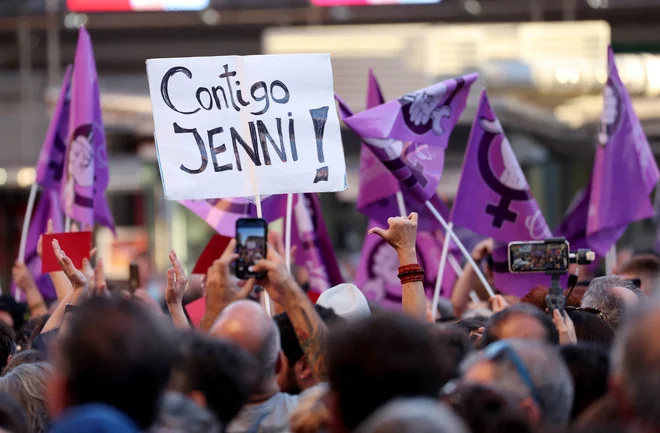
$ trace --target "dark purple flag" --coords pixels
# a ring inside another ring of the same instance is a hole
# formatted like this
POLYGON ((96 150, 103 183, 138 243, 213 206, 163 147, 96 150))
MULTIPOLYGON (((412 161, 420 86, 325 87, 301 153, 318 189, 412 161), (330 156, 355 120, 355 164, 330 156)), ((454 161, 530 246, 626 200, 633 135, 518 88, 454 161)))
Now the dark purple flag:
MULTIPOLYGON (((232 198, 228 199, 190 200, 178 202, 200 217, 221 235, 234 238, 236 234, 236 220, 243 218, 257 218, 257 212, 256 205, 247 199, 243 198, 232 198)), ((262 215, 265 220, 270 223, 285 216, 287 195, 275 195, 263 199, 261 203, 262 207, 262 215)), ((294 207, 298 196, 294 195, 294 207)))
POLYGON ((41 273, 41 259, 38 254, 37 249, 39 239, 41 235, 47 233, 47 224, 50 218, 53 222, 54 233, 63 232, 62 213, 57 191, 50 189, 42 191, 40 197, 33 214, 31 220, 26 243, 25 264, 31 272, 40 291, 46 300, 51 300, 58 299, 55 290, 49 275, 41 273))
POLYGON ((444 166, 444 154, 451 133, 465 107, 471 85, 475 82, 478 74, 471 74, 463 77, 447 80, 403 97, 398 100, 389 102, 344 119, 345 123, 358 134, 382 163, 392 172, 402 185, 410 189, 419 201, 425 202, 435 196, 444 166))
POLYGON ((65 157, 66 145, 69 135, 70 107, 72 67, 70 65, 66 70, 58 99, 55 108, 39 157, 36 168, 36 182, 43 188, 60 191, 65 157))
POLYGON ((294 208, 292 231, 292 245, 297 246, 295 262, 305 267, 309 274, 310 288, 312 292, 319 293, 344 282, 327 229, 323 216, 318 195, 313 193, 309 193, 300 196, 294 208))
POLYGON ((62 199, 65 214, 73 220, 86 224, 92 225, 96 222, 115 231, 114 220, 108 206, 105 195, 109 182, 109 174, 107 148, 101 109, 98 79, 91 40, 85 28, 80 28, 72 79, 70 124, 68 144, 66 152, 64 180, 62 187, 62 199))
MULTIPOLYGON (((586 233, 588 237, 605 232, 620 235, 629 223, 651 217, 655 214, 650 198, 650 194, 660 178, 658 168, 638 118, 633 109, 630 97, 619 75, 614 59, 613 51, 609 48, 608 55, 608 80, 604 90, 604 105, 592 178, 590 200, 586 233)), ((618 237, 610 240, 610 246, 616 242, 618 237)))

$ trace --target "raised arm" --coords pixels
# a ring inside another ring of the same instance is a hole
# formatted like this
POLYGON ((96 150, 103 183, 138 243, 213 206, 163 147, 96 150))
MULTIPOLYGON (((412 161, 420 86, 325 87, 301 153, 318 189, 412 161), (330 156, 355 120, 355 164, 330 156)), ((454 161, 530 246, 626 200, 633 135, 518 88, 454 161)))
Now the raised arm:
POLYGON ((369 230, 369 234, 376 234, 385 240, 397 253, 399 260, 399 273, 402 284, 402 311, 421 320, 427 320, 427 308, 426 297, 423 282, 423 270, 418 265, 416 251, 416 239, 418 215, 412 212, 408 217, 397 217, 388 219, 389 228, 385 230, 377 227, 369 230))
POLYGON ((169 259, 173 267, 167 270, 167 284, 165 294, 165 298, 173 323, 177 328, 184 329, 190 329, 190 324, 186 317, 183 306, 183 298, 188 284, 188 280, 184 269, 174 250, 169 253, 169 259))
MULTIPOLYGON (((456 317, 461 317, 466 310, 470 299, 470 292, 474 291, 479 294, 485 290, 480 282, 478 277, 472 266, 468 262, 463 269, 463 274, 458 279, 452 292, 451 301, 456 317)), ((472 255, 477 265, 493 251, 493 239, 486 239, 478 244, 473 250, 472 255)), ((488 299, 487 295, 482 299, 488 299)))
POLYGON ((24 263, 17 261, 12 269, 12 274, 13 280, 17 287, 26 295, 27 303, 31 317, 34 318, 46 315, 48 312, 48 308, 40 292, 30 271, 24 263))

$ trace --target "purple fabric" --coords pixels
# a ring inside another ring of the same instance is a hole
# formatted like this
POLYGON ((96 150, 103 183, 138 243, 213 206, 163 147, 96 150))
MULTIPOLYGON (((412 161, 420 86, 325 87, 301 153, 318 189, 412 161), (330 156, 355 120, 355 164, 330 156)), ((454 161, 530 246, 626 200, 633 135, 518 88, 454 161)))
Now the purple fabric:
MULTIPOLYGON (((243 218, 256 218, 257 214, 256 205, 250 201, 244 198, 233 198, 229 199, 189 200, 178 202, 200 217, 221 235, 229 237, 234 237, 236 233, 236 220, 243 218)), ((285 216, 287 195, 275 195, 263 199, 261 203, 262 207, 262 216, 269 223, 285 216)), ((294 207, 297 200, 297 195, 294 195, 294 207)))
MULTIPOLYGON (((638 118, 633 109, 629 94, 620 78, 611 48, 608 54, 608 79, 604 92, 604 106, 601 126, 598 136, 598 145, 592 178, 590 200, 586 233, 588 237, 605 232, 620 235, 629 223, 654 216, 654 211, 650 198, 650 194, 660 178, 658 168, 638 118)), ((611 245, 619 238, 609 239, 611 245)))
POLYGON ((75 60, 71 88, 69 139, 66 152, 64 177, 62 187, 62 200, 65 214, 73 220, 86 224, 92 225, 96 222, 115 231, 114 220, 108 206, 105 195, 109 182, 109 175, 107 148, 101 110, 99 85, 91 39, 85 28, 80 28, 75 60))
POLYGON ((323 216, 318 194, 302 194, 294 207, 292 226, 292 246, 297 246, 295 262, 305 267, 309 273, 310 291, 319 293, 344 282, 327 229, 323 216))
MULTIPOLYGON (((397 255, 393 248, 377 235, 367 235, 364 242, 355 280, 355 284, 364 294, 369 301, 376 303, 385 308, 401 311, 402 302, 402 286, 397 276, 399 263, 397 255)), ((435 286, 442 249, 442 242, 430 233, 424 232, 418 234, 417 245, 417 252, 418 262, 425 269, 424 283, 425 291, 428 299, 432 299, 435 286)), ((447 263, 442 284, 442 295, 446 297, 450 295, 457 276, 447 263)), ((372 219, 369 223, 369 228, 378 226, 387 228, 372 219)))
POLYGON ((345 123, 359 135, 388 170, 392 172, 402 185, 409 188, 419 201, 424 202, 435 196, 444 165, 444 154, 451 133, 465 107, 470 88, 476 79, 478 74, 471 74, 463 77, 447 80, 427 88, 405 96, 398 100, 389 102, 344 119, 345 123))
POLYGON ((39 239, 41 235, 46 233, 49 219, 53 221, 54 232, 58 233, 63 231, 62 213, 57 191, 51 189, 42 191, 38 202, 32 216, 27 236, 25 258, 24 262, 32 274, 39 289, 43 297, 47 300, 52 300, 57 299, 56 292, 49 275, 41 273, 41 259, 38 254, 37 249, 39 239))
POLYGON ((70 97, 72 70, 70 65, 66 70, 58 99, 55 108, 39 157, 36 167, 36 181, 42 187, 47 189, 60 190, 65 157, 66 145, 69 135, 70 107, 70 97))
POLYGON ((550 237, 551 233, 508 141, 504 134, 498 121, 490 106, 484 90, 470 137, 464 160, 461 178, 452 213, 452 220, 455 225, 465 227, 479 234, 503 242, 544 239, 550 237))

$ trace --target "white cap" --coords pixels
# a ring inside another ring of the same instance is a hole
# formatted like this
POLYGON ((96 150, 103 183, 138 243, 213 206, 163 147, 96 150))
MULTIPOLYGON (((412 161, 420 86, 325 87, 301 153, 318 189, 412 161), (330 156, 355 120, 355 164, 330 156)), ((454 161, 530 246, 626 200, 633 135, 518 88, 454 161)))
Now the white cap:
POLYGON ((321 294, 317 301, 317 305, 333 309, 336 314, 348 320, 357 319, 370 316, 371 314, 368 303, 363 293, 353 284, 341 284, 327 290, 321 294))

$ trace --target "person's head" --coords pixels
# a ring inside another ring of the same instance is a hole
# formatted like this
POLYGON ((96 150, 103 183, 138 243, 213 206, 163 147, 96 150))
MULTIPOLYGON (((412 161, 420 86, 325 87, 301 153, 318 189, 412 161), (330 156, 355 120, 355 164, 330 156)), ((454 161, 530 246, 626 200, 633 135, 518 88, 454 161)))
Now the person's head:
POLYGON ((472 352, 473 348, 472 341, 462 329, 453 324, 436 326, 433 330, 434 337, 442 355, 442 362, 447 364, 451 372, 451 379, 457 378, 460 374, 460 367, 464 359, 472 352))
MULTIPOLYGON (((535 287, 521 298, 519 302, 529 304, 536 306, 540 311, 545 311, 547 307, 547 303, 546 298, 548 294, 548 289, 545 287, 535 287)), ((580 305, 580 301, 578 297, 572 295, 566 298, 566 306, 578 307, 580 305)), ((568 295, 568 291, 565 291, 564 296, 568 295)))
POLYGON ((487 321, 487 317, 481 316, 476 316, 471 318, 465 318, 455 321, 453 324, 456 328, 462 330, 469 337, 473 344, 475 344, 481 336, 481 328, 485 327, 487 321))
POLYGON ((450 409, 436 400, 420 398, 394 400, 379 409, 371 416, 355 431, 358 433, 468 433, 468 429, 460 418, 455 415, 450 409))
POLYGON ((161 317, 132 301, 121 299, 95 297, 85 303, 67 318, 68 330, 58 338, 55 360, 55 374, 51 387, 50 406, 56 416, 66 408, 94 403, 100 403, 114 408, 123 413, 142 429, 148 428, 157 418, 163 394, 168 382, 176 354, 173 342, 173 328, 161 317))
POLYGON ((180 360, 174 368, 170 389, 186 395, 200 406, 209 409, 223 426, 228 425, 248 400, 256 379, 254 360, 247 352, 232 342, 213 339, 195 332, 186 332, 181 335, 181 351, 180 360))
POLYGON ((490 345, 480 353, 468 357, 463 367, 462 382, 497 386, 515 397, 533 427, 561 428, 566 425, 570 417, 573 399, 573 384, 568 370, 560 356, 557 348, 538 341, 530 340, 501 340, 490 345))
POLYGON ((618 269, 618 275, 625 279, 637 279, 641 280, 641 290, 650 296, 660 293, 660 258, 652 254, 635 255, 618 269))
POLYGON ((585 308, 590 308, 595 309, 601 312, 606 322, 616 331, 624 317, 626 309, 638 303, 642 292, 629 282, 617 276, 606 276, 593 279, 582 299, 581 306, 585 308))
POLYGON ((533 431, 526 417, 515 398, 497 387, 480 384, 467 384, 460 384, 447 395, 443 396, 442 400, 452 408, 456 414, 460 416, 468 426, 472 432, 487 433, 529 433, 533 431))
POLYGON ((0 370, 4 369, 7 365, 11 358, 16 352, 15 334, 12 328, 4 322, 0 322, 0 370))
MULTIPOLYGON (((296 334, 288 314, 285 312, 277 315, 273 318, 278 327, 281 339, 281 350, 284 355, 282 368, 277 377, 279 386, 281 391, 291 394, 297 394, 317 384, 312 372, 311 368, 307 363, 300 345, 296 334)), ((326 325, 330 326, 342 320, 332 309, 326 308, 319 305, 315 305, 315 309, 326 325)))
POLYGON ((3 375, 6 374, 13 369, 21 365, 28 364, 32 364, 40 362, 46 362, 47 360, 45 354, 41 351, 29 349, 18 353, 11 357, 9 362, 2 372, 3 375))
POLYGON ((369 317, 371 313, 368 302, 364 294, 353 284, 341 284, 324 291, 317 300, 317 305, 333 310, 339 316, 347 320, 352 320, 364 317, 369 317))
POLYGON ((51 369, 49 364, 45 363, 38 363, 34 364, 26 364, 18 366, 0 378, 0 392, 5 392, 12 396, 21 406, 25 412, 32 432, 39 433, 46 431, 50 422, 50 417, 47 410, 46 399, 47 401, 47 384, 51 375, 51 369))
POLYGON ((222 433, 223 429, 220 423, 211 411, 201 407, 188 397, 182 394, 174 392, 168 392, 165 396, 159 416, 156 422, 148 433, 171 433, 175 432, 198 433, 222 433))
POLYGON ((614 340, 614 332, 610 325, 606 322, 602 313, 597 310, 577 308, 578 309, 567 309, 566 312, 571 319, 574 325, 576 336, 579 342, 600 344, 607 348, 611 346, 614 340))
POLYGON ((256 362, 255 371, 257 371, 260 378, 258 385, 251 392, 251 398, 261 398, 277 389, 276 375, 282 369, 283 361, 283 356, 280 351, 280 334, 275 322, 269 317, 261 305, 252 301, 236 301, 225 308, 211 330, 211 335, 216 338, 225 339, 235 343, 255 358, 256 362))
POLYGON ((16 302, 13 296, 6 294, 0 296, 0 322, 4 323, 16 331, 22 327, 25 321, 26 310, 25 306, 16 302))
POLYGON ((548 315, 537 308, 529 304, 518 304, 501 311, 490 316, 486 324, 483 339, 483 345, 484 347, 496 341, 508 339, 530 339, 555 344, 559 344, 559 334, 553 322, 548 315))
POLYGON ((12 396, 5 392, 0 392, 0 432, 5 433, 33 433, 28 422, 27 416, 19 403, 12 396))
POLYGON ((574 386, 574 399, 571 417, 574 420, 585 410, 607 393, 609 370, 609 352, 603 347, 596 344, 579 344, 561 346, 560 353, 566 364, 572 377, 574 386))
POLYGON ((611 360, 612 364, 610 383, 612 391, 618 401, 618 405, 629 415, 635 418, 644 425, 652 429, 660 428, 660 341, 657 337, 657 330, 660 325, 660 304, 655 302, 644 309, 640 309, 631 314, 623 327, 616 337, 611 360))
POLYGON ((31 345, 34 340, 41 332, 46 322, 50 318, 50 314, 48 314, 28 320, 16 334, 16 339, 17 349, 21 351, 31 348, 31 345))
POLYGON ((328 351, 328 372, 331 391, 331 410, 337 431, 353 430, 380 406, 393 399, 403 397, 423 397, 436 398, 441 387, 451 378, 451 369, 442 358, 440 349, 430 325, 401 314, 383 312, 373 316, 337 326, 330 335, 328 351))

